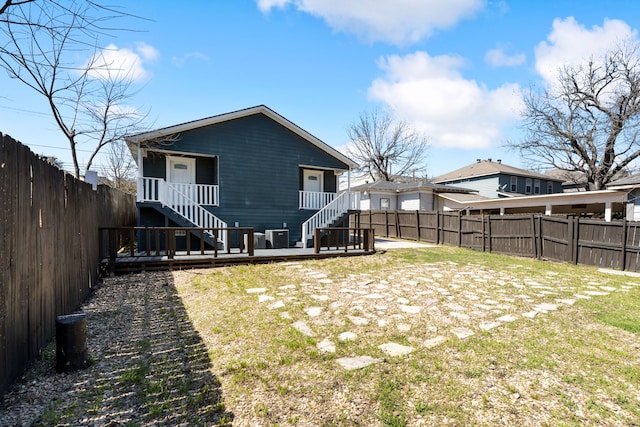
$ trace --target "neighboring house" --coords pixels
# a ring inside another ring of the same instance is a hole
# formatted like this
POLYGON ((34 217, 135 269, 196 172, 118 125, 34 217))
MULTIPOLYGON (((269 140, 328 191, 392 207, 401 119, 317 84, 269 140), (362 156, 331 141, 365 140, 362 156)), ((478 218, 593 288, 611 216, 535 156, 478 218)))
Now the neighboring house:
POLYGON ((562 186, 563 192, 571 192, 586 191, 587 185, 587 181, 586 176, 583 172, 575 171, 567 171, 559 169, 552 169, 544 174, 550 178, 557 179, 562 181, 562 186))
MULTIPOLYGON (((245 109, 129 136, 126 140, 139 168, 137 198, 139 226, 253 227, 256 232, 287 229, 289 245, 306 239, 308 244, 315 228, 330 226, 343 217, 351 207, 349 191, 338 196, 338 177, 356 166, 350 159, 264 105, 245 109)), ((224 247, 227 243, 223 235, 217 245, 224 247)))
POLYGON ((480 196, 491 198, 500 198, 515 197, 525 195, 531 195, 554 194, 562 192, 562 179, 556 178, 502 164, 501 160, 494 161, 490 159, 484 160, 478 159, 475 163, 434 178, 432 182, 436 184, 444 184, 476 190, 480 196))
POLYGON ((352 193, 357 197, 353 197, 358 203, 357 207, 361 210, 442 210, 445 208, 438 204, 438 199, 435 195, 441 193, 468 194, 471 190, 451 186, 434 184, 426 181, 403 182, 377 181, 375 182, 362 184, 351 188, 352 193))
POLYGON ((627 205, 626 210, 626 220, 640 221, 640 174, 637 174, 620 179, 612 182, 607 185, 607 190, 615 190, 623 192, 626 194, 627 205))

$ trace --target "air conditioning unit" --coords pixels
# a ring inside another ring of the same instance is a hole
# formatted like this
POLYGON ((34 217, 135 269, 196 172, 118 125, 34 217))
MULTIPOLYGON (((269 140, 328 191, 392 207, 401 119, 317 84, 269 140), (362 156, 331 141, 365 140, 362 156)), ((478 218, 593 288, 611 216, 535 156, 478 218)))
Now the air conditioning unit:
POLYGON ((289 230, 285 229, 279 229, 277 230, 265 230, 265 235, 267 246, 267 248, 271 248, 275 249, 282 248, 289 248, 289 230))

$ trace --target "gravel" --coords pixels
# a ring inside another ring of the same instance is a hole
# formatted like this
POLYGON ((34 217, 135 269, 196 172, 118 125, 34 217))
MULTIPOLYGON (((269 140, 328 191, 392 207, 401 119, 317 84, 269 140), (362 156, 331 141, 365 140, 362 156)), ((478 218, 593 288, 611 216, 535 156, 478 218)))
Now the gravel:
POLYGON ((55 342, 51 343, 23 376, 0 400, 0 426, 58 425, 63 426, 174 425, 228 425, 234 416, 227 412, 221 402, 220 383, 209 371, 209 361, 206 348, 192 327, 171 283, 170 273, 159 272, 106 278, 80 311, 87 314, 87 344, 92 363, 89 368, 68 373, 55 373, 55 342))

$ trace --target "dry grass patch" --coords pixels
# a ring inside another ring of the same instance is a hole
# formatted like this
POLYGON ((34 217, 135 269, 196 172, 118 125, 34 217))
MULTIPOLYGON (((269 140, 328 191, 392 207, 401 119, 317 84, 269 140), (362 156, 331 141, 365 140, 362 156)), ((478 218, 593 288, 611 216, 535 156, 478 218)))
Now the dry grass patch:
POLYGON ((637 310, 640 294, 637 279, 602 274, 591 268, 505 257, 449 248, 392 251, 370 257, 320 260, 301 263, 234 267, 176 274, 176 287, 193 323, 209 350, 213 373, 221 380, 226 409, 233 412, 237 425, 441 425, 632 425, 640 420, 640 351, 637 334, 640 316, 637 310), (339 366, 337 358, 367 355, 382 361, 352 372, 339 366), (413 353, 397 357, 389 356, 378 346, 390 342, 413 347, 413 353), (335 344, 335 352, 322 352, 316 345, 325 339, 335 344), (292 325, 302 320, 315 334, 307 337, 292 325), (459 340, 451 330, 464 327, 475 335, 459 340), (447 340, 431 349, 424 346, 424 341, 440 336, 447 340), (355 340, 341 341, 337 337, 347 331, 357 335, 355 340), (515 317, 514 321, 496 321, 506 315, 515 317), (534 311, 540 309, 533 319, 521 316, 534 311), (356 324, 351 318, 366 319, 366 324, 356 324), (479 325, 499 324, 486 331, 479 325))

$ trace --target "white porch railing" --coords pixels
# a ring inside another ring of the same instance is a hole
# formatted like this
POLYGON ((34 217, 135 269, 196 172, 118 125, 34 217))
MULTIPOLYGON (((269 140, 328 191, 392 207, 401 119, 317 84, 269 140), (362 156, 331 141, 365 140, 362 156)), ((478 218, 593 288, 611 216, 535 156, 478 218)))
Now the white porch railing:
MULTIPOLYGON (((227 224, 200 205, 218 205, 218 186, 198 184, 181 184, 167 183, 164 179, 152 178, 138 178, 138 201, 145 201, 160 202, 196 226, 202 228, 227 228, 227 224)), ((223 246, 226 250, 226 233, 221 233, 216 238, 223 246)), ((208 236, 213 238, 213 233, 207 232, 208 236)))
POLYGON ((164 179, 143 177, 138 179, 138 201, 153 201, 162 202, 170 199, 171 195, 166 193, 169 185, 172 189, 171 191, 177 191, 183 194, 190 199, 201 205, 219 206, 219 188, 217 185, 195 184, 189 184, 167 183, 164 179))
POLYGON ((302 243, 306 248, 307 240, 312 237, 315 229, 329 226, 334 221, 350 209, 352 195, 349 191, 345 191, 306 221, 302 226, 302 243))
POLYGON ((323 208, 333 201, 337 195, 335 193, 303 191, 299 191, 299 209, 309 209, 318 210, 323 208))

